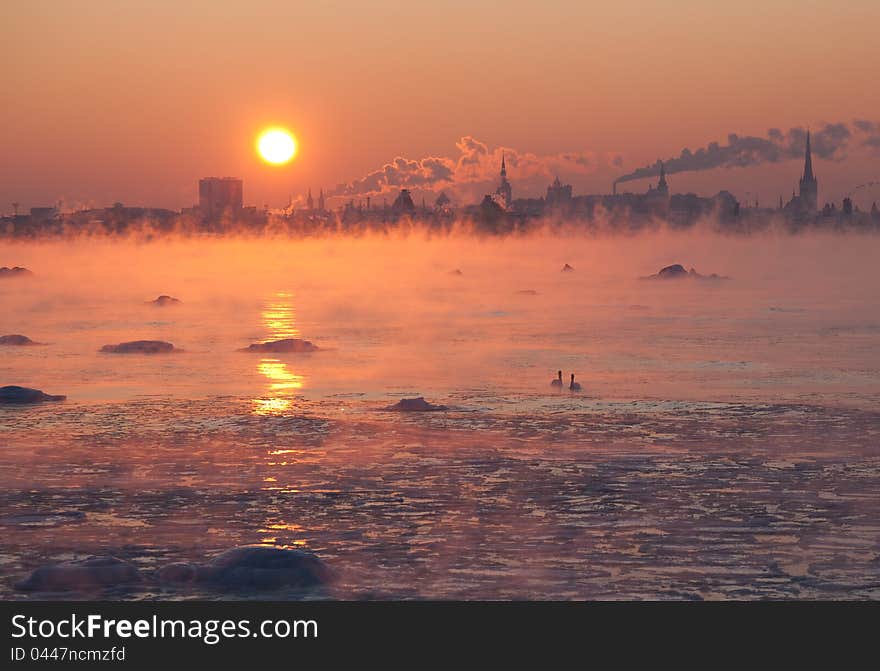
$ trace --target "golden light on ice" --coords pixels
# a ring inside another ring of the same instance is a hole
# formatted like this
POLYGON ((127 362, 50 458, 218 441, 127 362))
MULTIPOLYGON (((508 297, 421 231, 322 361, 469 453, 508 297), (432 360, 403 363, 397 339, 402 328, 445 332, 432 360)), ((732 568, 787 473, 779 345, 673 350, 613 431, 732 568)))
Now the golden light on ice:
MULTIPOLYGON (((304 377, 290 371, 284 361, 276 358, 261 358, 257 366, 258 372, 268 379, 269 385, 265 396, 254 400, 254 413, 260 415, 280 415, 292 407, 292 392, 303 388, 304 377)), ((270 299, 262 312, 263 325, 268 333, 268 340, 276 340, 300 336, 295 324, 295 314, 293 304, 293 296, 290 292, 279 291, 270 299)))
POLYGON ((286 130, 281 128, 270 128, 261 133, 257 140, 257 150, 260 155, 266 162, 277 165, 284 164, 288 162, 295 156, 297 149, 296 141, 293 135, 286 130))

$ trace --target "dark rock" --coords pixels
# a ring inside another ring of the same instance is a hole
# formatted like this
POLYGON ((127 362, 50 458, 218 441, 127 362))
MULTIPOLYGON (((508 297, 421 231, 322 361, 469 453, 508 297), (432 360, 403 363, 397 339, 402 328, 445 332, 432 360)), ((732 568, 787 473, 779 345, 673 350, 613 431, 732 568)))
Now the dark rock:
POLYGON ((22 267, 14 267, 10 268, 3 266, 5 267, 0 267, 0 278, 10 278, 31 276, 34 274, 29 270, 22 267))
POLYGON ((447 406, 431 404, 422 397, 408 399, 402 399, 397 403, 385 408, 385 410, 392 411, 421 412, 440 411, 447 411, 447 406))
POLYGON ((169 306, 178 305, 182 302, 180 300, 174 297, 166 295, 161 295, 152 301, 148 301, 148 303, 158 307, 162 307, 169 306))
POLYGON ((255 343, 239 350, 245 352, 272 353, 305 353, 319 351, 318 347, 309 341, 293 338, 288 338, 275 341, 270 341, 263 343, 255 343))
POLYGON ((56 565, 41 567, 35 570, 24 580, 15 585, 16 589, 23 591, 57 592, 74 591, 92 591, 115 586, 135 584, 142 582, 142 578, 136 567, 128 562, 111 556, 93 556, 85 559, 61 563, 56 565))
POLYGON ((0 404, 34 404, 46 401, 64 401, 67 397, 63 395, 50 395, 38 390, 14 385, 8 386, 0 387, 0 404))
POLYGON ((575 271, 573 267, 567 263, 562 267, 562 272, 570 272, 575 271))
POLYGON ((40 345, 44 343, 38 343, 23 335, 15 334, 7 335, 0 336, 0 346, 25 346, 40 345))
POLYGON ((714 280, 723 280, 730 279, 714 273, 710 275, 703 275, 699 273, 692 267, 689 272, 680 264, 674 264, 663 268, 656 274, 640 278, 643 279, 660 279, 664 280, 675 279, 691 279, 714 280))
POLYGON ((316 556, 303 550, 257 545, 248 545, 234 548, 221 554, 206 565, 175 563, 164 567, 159 574, 160 581, 167 583, 195 583, 211 585, 223 589, 274 589, 282 587, 313 587, 326 584, 332 580, 331 570, 316 556))
POLYGON ((177 351, 171 343, 161 341, 141 340, 121 343, 114 345, 106 345, 102 347, 100 351, 107 353, 128 354, 132 353, 149 354, 169 353, 177 351))
POLYGON ((681 264, 675 264, 662 268, 657 274, 658 279, 677 279, 687 277, 689 274, 681 264))

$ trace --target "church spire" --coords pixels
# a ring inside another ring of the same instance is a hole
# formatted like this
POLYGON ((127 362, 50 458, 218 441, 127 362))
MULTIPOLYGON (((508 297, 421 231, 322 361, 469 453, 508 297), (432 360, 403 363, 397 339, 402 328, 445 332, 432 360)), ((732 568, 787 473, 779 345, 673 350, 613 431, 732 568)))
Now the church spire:
POLYGON ((506 209, 512 202, 512 189, 510 184, 507 179, 506 160, 505 154, 502 154, 502 161, 500 175, 500 182, 499 186, 496 190, 496 195, 500 196, 506 209))
POLYGON ((813 173, 810 136, 809 129, 806 138, 805 154, 804 173, 799 185, 800 189, 799 193, 804 212, 816 212, 818 204, 818 182, 813 173))
POLYGON ((803 177, 804 181, 812 181, 815 179, 813 173, 811 152, 810 131, 808 130, 806 139, 805 158, 804 173, 803 177))
POLYGON ((658 194, 664 197, 668 197, 669 191, 668 184, 666 178, 665 167, 664 163, 660 160, 660 165, 659 178, 656 190, 658 194))

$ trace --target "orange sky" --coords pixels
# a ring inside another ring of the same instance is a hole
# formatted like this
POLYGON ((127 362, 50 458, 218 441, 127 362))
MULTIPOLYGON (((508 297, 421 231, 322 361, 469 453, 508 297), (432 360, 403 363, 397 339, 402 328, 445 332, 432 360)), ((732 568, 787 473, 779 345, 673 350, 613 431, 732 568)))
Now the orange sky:
MULTIPOLYGON (((11 211, 12 200, 26 207, 55 203, 107 205, 115 201, 177 208, 195 203, 199 176, 234 175, 244 177, 246 202, 282 206, 290 195, 357 179, 395 157, 458 156, 455 144, 462 135, 541 156, 570 152, 620 153, 623 167, 564 177, 579 191, 608 191, 614 175, 736 133, 762 135, 769 129, 860 119, 880 120, 880 88, 875 84, 880 54, 880 3, 873 0, 783 2, 774 0, 710 3, 688 0, 593 2, 543 1, 397 3, 392 1, 295 3, 278 0, 174 2, 169 0, 24 0, 2 3, 3 39, 0 43, 2 162, 0 166, 0 212, 11 211), (297 161, 285 168, 267 166, 254 155, 254 137, 262 127, 277 123, 292 128, 301 143, 297 161)), ((801 166, 790 161, 778 165, 676 175, 671 187, 713 193, 721 188, 758 194, 766 203, 791 190, 801 166)), ((858 183, 880 178, 880 156, 852 151, 845 162, 816 161, 823 196, 838 198, 858 183)))

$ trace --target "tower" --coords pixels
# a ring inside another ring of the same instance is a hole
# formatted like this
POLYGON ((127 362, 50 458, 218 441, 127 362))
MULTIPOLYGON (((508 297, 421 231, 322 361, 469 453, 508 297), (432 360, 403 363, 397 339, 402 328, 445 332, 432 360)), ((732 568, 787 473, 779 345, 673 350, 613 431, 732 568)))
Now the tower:
POLYGON ((323 212, 325 209, 325 202, 324 198, 323 189, 321 188, 319 192, 318 203, 318 210, 323 212))
POLYGON ((307 198, 307 209, 310 211, 314 210, 313 209, 313 204, 314 206, 311 190, 309 187, 307 198))
POLYGON ((394 213, 401 214, 414 212, 416 209, 409 190, 403 187, 391 207, 391 208, 394 213))
POLYGON ((656 189, 660 194, 664 195, 668 195, 669 190, 668 185, 666 180, 665 165, 661 160, 660 165, 660 172, 658 184, 656 189))
POLYGON ((799 183, 799 192, 801 204, 806 211, 813 212, 817 211, 818 195, 818 182, 814 175, 812 165, 810 133, 808 130, 806 138, 805 159, 803 175, 799 183))
POLYGON ((502 161, 500 173, 500 184, 496 191, 496 195, 500 197, 504 202, 504 207, 509 207, 512 201, 512 189, 510 184, 507 179, 506 163, 504 154, 502 156, 502 161))

